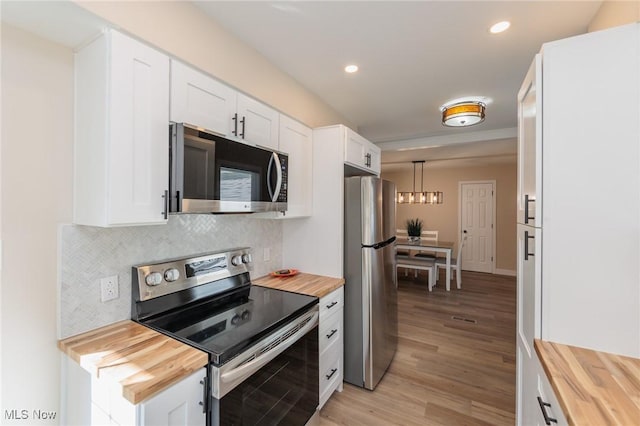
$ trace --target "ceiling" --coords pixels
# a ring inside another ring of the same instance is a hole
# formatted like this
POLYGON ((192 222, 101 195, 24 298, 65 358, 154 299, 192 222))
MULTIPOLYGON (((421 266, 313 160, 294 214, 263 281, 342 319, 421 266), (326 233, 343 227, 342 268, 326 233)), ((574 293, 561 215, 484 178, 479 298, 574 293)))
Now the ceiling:
MULTIPOLYGON (((289 1, 199 1, 194 4, 241 40, 250 45, 357 126, 357 131, 383 148, 383 170, 411 169, 411 160, 428 160, 430 167, 454 167, 515 162, 516 146, 516 96, 521 82, 533 58, 543 43, 584 33, 602 1, 289 1), (448 128, 441 125, 439 106, 449 100, 466 96, 481 96, 489 99, 484 123, 466 128, 448 128), (492 35, 488 32, 489 25, 502 20, 511 20, 512 27, 502 34, 492 35), (343 71, 344 65, 356 63, 361 69, 351 76, 343 71)), ((2 1, 2 19, 69 46, 78 46, 103 23, 70 1, 2 1), (49 19, 53 15, 66 19, 49 19)))
POLYGON ((521 82, 533 58, 543 43, 586 32, 588 25, 600 6, 601 1, 361 1, 339 2, 334 1, 294 2, 257 1, 211 2, 193 2, 233 34, 258 51, 356 125, 360 133, 383 148, 383 168, 411 167, 409 161, 417 159, 451 161, 448 166, 515 161, 516 143, 516 96, 521 82), (464 96, 480 96, 489 98, 485 122, 468 128, 447 128, 442 125, 439 107, 447 101, 464 96), (488 32, 489 26, 501 20, 511 20, 511 28, 502 34, 493 35, 488 32), (355 74, 346 74, 342 69, 353 62, 361 69, 355 74))

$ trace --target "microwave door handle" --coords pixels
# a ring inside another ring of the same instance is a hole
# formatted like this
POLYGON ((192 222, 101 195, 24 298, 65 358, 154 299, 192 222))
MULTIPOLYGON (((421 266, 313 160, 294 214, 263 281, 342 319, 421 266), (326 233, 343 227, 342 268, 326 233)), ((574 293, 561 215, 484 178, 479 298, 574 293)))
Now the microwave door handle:
POLYGON ((270 177, 271 177, 272 172, 272 168, 274 160, 273 153, 269 160, 266 180, 267 188, 268 190, 270 199, 273 199, 273 191, 271 187, 270 177))
POLYGON ((273 155, 274 161, 277 166, 276 169, 277 181, 275 190, 272 196, 272 202, 276 202, 280 193, 281 188, 282 184, 282 167, 278 154, 274 152, 272 155, 273 155))
POLYGON ((272 202, 276 202, 279 195, 282 183, 282 172, 281 163, 279 157, 277 153, 273 152, 271 157, 269 161, 267 173, 267 188, 272 202), (275 190, 271 188, 270 178, 272 174, 272 168, 275 163, 276 165, 276 178, 277 176, 276 186, 275 190))

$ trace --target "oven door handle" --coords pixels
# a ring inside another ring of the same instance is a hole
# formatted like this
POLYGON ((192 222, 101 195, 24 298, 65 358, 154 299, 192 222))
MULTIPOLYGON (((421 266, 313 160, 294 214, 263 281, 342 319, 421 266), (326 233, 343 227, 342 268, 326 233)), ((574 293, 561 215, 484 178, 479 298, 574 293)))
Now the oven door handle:
POLYGON ((232 382, 240 378, 244 378, 248 377, 282 353, 295 343, 303 336, 312 329, 317 326, 319 314, 318 312, 314 312, 312 319, 302 328, 292 335, 285 341, 281 343, 271 350, 266 352, 249 362, 228 372, 226 372, 220 375, 220 381, 224 383, 232 382))

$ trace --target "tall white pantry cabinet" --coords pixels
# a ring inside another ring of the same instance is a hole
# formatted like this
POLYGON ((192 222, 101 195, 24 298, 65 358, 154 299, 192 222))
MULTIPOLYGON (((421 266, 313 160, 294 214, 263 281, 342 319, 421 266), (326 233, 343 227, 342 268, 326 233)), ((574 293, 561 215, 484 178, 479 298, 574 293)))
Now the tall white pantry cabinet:
MULTIPOLYGON (((546 378, 540 369, 534 347, 534 338, 626 356, 640 357, 640 24, 636 23, 544 44, 540 54, 536 56, 519 93, 518 204, 517 404, 518 424, 542 424, 543 420, 536 396, 546 378)), ((558 406, 554 414, 562 417, 558 406)))

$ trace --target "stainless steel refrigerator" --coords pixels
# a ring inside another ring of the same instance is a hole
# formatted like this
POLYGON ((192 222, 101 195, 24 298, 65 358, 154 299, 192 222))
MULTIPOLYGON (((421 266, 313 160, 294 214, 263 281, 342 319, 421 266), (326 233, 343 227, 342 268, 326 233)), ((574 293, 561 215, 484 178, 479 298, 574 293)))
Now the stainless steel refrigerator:
POLYGON ((345 294, 344 325, 344 380, 358 386, 373 390, 383 376, 396 353, 398 333, 397 310, 397 287, 395 269, 395 184, 372 176, 365 177, 350 177, 345 179, 344 262, 345 294))

